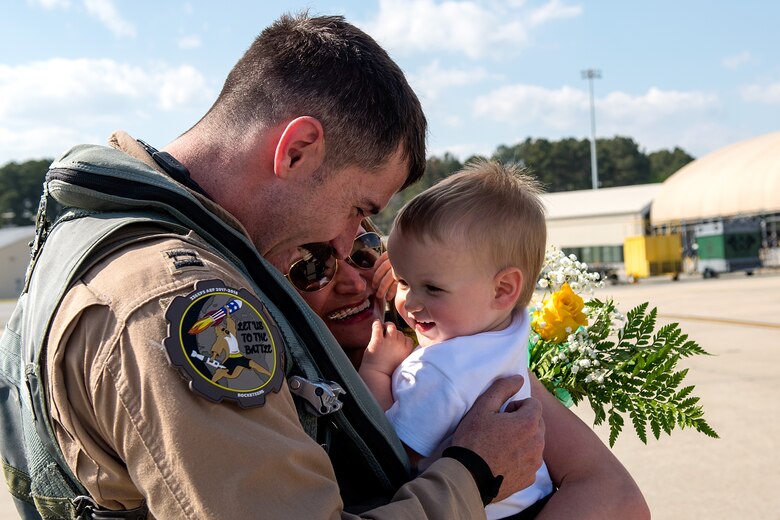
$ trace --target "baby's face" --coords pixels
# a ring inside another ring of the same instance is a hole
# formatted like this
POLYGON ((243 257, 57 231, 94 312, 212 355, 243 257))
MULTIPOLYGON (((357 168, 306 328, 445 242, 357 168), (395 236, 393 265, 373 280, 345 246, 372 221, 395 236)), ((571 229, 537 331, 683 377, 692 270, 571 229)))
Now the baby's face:
POLYGON ((484 260, 476 258, 465 245, 455 242, 444 244, 430 240, 407 236, 394 231, 388 240, 388 253, 399 285, 395 302, 399 314, 416 332, 420 345, 426 346, 459 336, 466 336, 507 327, 511 318, 511 311, 495 309, 495 279, 496 271, 492 265, 487 266, 484 260))

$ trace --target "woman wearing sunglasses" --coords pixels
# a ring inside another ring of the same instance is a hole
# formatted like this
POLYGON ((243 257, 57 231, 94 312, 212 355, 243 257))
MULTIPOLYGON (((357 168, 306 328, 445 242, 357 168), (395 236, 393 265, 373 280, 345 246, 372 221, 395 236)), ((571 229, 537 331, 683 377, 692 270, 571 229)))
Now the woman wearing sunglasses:
POLYGON ((345 260, 338 260, 333 256, 330 247, 322 244, 312 244, 307 247, 301 259, 293 263, 288 270, 287 277, 314 311, 322 318, 355 367, 359 367, 365 349, 371 338, 371 326, 376 319, 385 320, 386 302, 394 297, 396 287, 378 229, 368 220, 364 220, 358 231, 350 256, 345 260))
MULTIPOLYGON (((396 288, 392 271, 376 227, 367 218, 359 229, 349 259, 337 261, 328 246, 312 245, 305 251, 302 259, 292 264, 287 275, 289 279, 316 313, 322 318, 355 367, 359 368, 365 350, 371 338, 372 322, 377 319, 386 320, 386 302, 394 298, 396 288)), ((565 407, 532 376, 532 394, 542 403, 545 428, 545 459, 549 449, 559 454, 553 459, 565 463, 548 464, 548 469, 560 486, 541 514, 546 518, 638 518, 635 502, 630 501, 631 494, 626 492, 623 467, 590 428, 565 407)))

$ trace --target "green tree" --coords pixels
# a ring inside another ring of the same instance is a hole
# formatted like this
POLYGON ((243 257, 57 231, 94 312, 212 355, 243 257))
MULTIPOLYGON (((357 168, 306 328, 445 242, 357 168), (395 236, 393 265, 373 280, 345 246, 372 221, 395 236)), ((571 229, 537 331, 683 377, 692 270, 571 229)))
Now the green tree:
POLYGON ((0 168, 0 226, 17 226, 34 224, 38 205, 42 191, 42 187, 48 167, 52 160, 47 158, 42 160, 34 160, 21 163, 11 162, 0 168))
POLYGON ((597 139, 597 150, 599 186, 604 188, 639 184, 646 184, 651 182, 649 158, 639 149, 638 145, 632 138, 617 136, 611 139, 597 139))
POLYGON ((693 157, 679 147, 675 147, 673 151, 665 150, 661 150, 651 153, 648 157, 650 162, 651 182, 662 182, 685 165, 693 161, 693 157))
MULTIPOLYGON (((565 138, 557 141, 529 138, 513 145, 498 145, 490 158, 505 164, 512 164, 524 167, 542 183, 546 192, 555 192, 590 189, 592 185, 591 174, 590 141, 586 139, 565 138)), ((684 165, 693 160, 691 156, 678 147, 671 151, 663 150, 647 155, 631 137, 616 136, 610 139, 597 139, 598 168, 600 188, 661 182, 684 165)), ((388 207, 374 219, 384 231, 389 231, 394 217, 403 204, 415 195, 458 170, 465 164, 480 157, 472 156, 462 163, 448 152, 441 157, 432 156, 427 160, 425 174, 418 183, 392 198, 388 207)))
POLYGON ((526 167, 532 175, 536 176, 548 192, 566 191, 589 188, 590 171, 589 164, 589 145, 587 140, 580 141, 570 138, 552 142, 545 139, 528 139, 511 147, 503 145, 498 147, 491 158, 506 164, 516 164, 526 167))

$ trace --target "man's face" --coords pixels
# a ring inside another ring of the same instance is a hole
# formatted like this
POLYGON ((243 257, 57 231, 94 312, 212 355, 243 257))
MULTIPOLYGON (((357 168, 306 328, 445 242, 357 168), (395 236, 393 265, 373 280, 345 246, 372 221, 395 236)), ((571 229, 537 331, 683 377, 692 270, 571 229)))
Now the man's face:
POLYGON ((368 172, 359 167, 349 166, 339 170, 315 174, 291 186, 284 198, 276 208, 265 208, 277 216, 275 229, 261 230, 269 246, 260 250, 262 254, 284 273, 292 261, 301 256, 297 248, 304 244, 317 242, 328 243, 336 250, 338 258, 343 258, 349 254, 357 229, 364 217, 373 215, 386 206, 389 200, 402 186, 408 175, 408 167, 398 150, 377 170, 368 172))

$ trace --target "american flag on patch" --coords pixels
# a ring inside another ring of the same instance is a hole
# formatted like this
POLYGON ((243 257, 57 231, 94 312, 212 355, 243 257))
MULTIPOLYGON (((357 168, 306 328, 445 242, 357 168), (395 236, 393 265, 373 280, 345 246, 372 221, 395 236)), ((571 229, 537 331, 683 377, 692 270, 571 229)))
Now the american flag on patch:
POLYGON ((240 299, 233 299, 223 306, 206 314, 203 318, 199 319, 187 332, 191 335, 195 335, 205 330, 210 326, 219 324, 226 316, 240 309, 243 303, 240 299))

